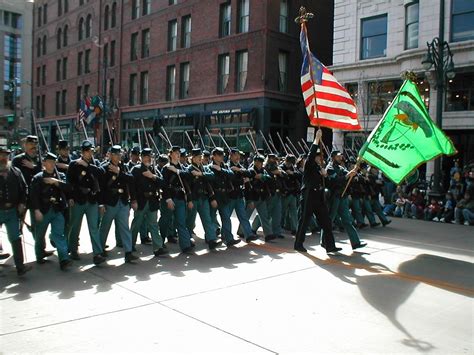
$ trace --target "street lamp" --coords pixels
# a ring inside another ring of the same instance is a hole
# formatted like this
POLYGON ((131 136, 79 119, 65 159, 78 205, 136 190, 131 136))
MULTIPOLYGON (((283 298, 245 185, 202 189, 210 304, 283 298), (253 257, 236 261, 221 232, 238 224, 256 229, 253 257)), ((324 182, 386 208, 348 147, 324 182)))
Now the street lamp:
MULTIPOLYGON (((436 123, 439 128, 442 129, 442 107, 443 95, 446 84, 446 78, 451 79, 455 78, 455 69, 453 59, 453 55, 447 42, 441 40, 437 37, 430 42, 427 42, 427 52, 423 58, 422 63, 423 67, 427 72, 434 66, 435 87, 437 91, 436 104, 436 123)), ((431 190, 431 195, 441 195, 442 191, 440 182, 441 178, 441 172, 440 159, 435 159, 434 164, 434 173, 433 184, 431 190)))

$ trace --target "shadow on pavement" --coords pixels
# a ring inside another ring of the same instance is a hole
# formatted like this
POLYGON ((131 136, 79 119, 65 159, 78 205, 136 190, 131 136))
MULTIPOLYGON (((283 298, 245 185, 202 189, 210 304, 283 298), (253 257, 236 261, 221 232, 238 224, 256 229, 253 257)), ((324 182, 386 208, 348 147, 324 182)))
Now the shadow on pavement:
POLYGON ((357 286, 365 300, 374 308, 386 316, 392 324, 408 337, 402 340, 403 344, 422 352, 428 352, 434 349, 433 345, 428 342, 418 339, 397 319, 397 309, 406 302, 418 284, 423 283, 472 298, 474 294, 473 266, 471 263, 428 254, 419 255, 413 259, 400 264, 397 271, 393 271, 382 263, 373 263, 363 257, 369 253, 354 253, 350 255, 339 255, 327 261, 317 258, 309 254, 304 254, 312 261, 344 282, 357 286), (357 275, 356 270, 363 270, 370 271, 370 275, 357 275))

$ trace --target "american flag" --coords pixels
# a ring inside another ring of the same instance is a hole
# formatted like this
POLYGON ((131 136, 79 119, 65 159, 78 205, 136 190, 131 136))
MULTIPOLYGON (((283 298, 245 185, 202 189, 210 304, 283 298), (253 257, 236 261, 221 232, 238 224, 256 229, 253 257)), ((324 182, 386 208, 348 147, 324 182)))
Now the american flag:
POLYGON ((303 62, 301 70, 301 84, 304 101, 308 116, 312 125, 348 130, 360 130, 361 127, 357 118, 357 114, 356 105, 346 89, 341 85, 327 68, 310 52, 308 40, 305 28, 302 26, 300 37, 301 46, 303 57, 303 62), (312 75, 309 71, 312 70, 312 75))

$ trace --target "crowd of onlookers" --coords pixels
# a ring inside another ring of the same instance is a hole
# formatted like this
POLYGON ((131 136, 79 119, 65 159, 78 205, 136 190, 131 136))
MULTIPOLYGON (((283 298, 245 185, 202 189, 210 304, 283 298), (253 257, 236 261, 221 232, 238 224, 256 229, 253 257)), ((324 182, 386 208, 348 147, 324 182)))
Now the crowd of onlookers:
POLYGON ((462 168, 456 160, 454 167, 450 170, 450 177, 449 188, 444 197, 445 198, 438 198, 430 195, 420 188, 405 184, 395 187, 392 183, 387 183, 384 195, 384 210, 385 214, 397 217, 401 217, 417 219, 423 219, 429 221, 470 225, 474 225, 474 162, 462 168))

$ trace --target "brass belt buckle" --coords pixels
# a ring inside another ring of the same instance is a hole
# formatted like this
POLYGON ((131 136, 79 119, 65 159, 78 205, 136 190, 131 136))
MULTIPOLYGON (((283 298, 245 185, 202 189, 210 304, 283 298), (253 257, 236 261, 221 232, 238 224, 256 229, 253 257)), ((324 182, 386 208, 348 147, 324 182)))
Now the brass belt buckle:
POLYGON ((124 191, 122 188, 119 188, 118 191, 118 193, 122 194, 124 191))

